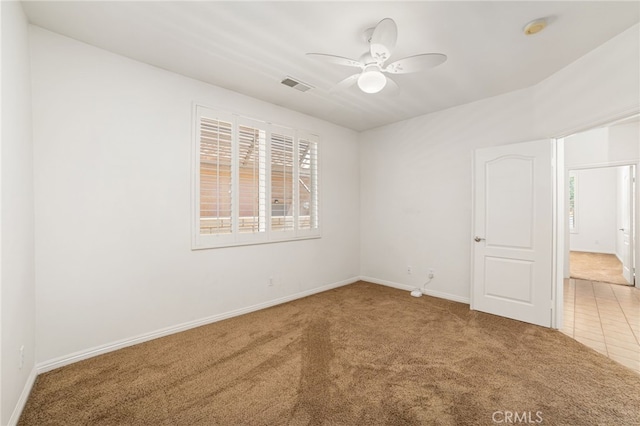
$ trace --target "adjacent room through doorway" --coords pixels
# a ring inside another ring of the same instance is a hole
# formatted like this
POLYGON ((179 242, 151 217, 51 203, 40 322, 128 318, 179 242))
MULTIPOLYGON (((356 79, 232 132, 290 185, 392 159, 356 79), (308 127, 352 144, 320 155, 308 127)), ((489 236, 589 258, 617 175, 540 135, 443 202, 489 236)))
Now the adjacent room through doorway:
POLYGON ((618 362, 640 371, 640 290, 635 285, 635 267, 637 255, 635 251, 637 203, 635 176, 640 155, 638 138, 640 127, 638 114, 608 125, 570 136, 564 139, 564 160, 565 164, 564 189, 566 211, 564 237, 564 256, 563 333, 618 362))
POLYGON ((634 285, 634 212, 635 198, 634 193, 635 165, 622 165, 618 166, 574 169, 569 171, 568 187, 569 203, 569 270, 571 278, 625 285, 634 285))

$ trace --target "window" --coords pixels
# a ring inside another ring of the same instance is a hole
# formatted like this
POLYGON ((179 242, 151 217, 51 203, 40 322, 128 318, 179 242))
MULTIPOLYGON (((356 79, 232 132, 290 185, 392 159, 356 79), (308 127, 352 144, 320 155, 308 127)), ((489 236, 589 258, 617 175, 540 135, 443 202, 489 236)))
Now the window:
POLYGON ((236 115, 223 113, 201 106, 195 106, 195 180, 193 249, 208 248, 319 237, 319 172, 318 161, 319 137, 313 134, 236 115))
POLYGON ((569 205, 568 209, 569 213, 569 231, 572 233, 577 233, 577 218, 576 214, 577 200, 576 196, 577 192, 577 176, 575 172, 571 171, 569 174, 569 205))

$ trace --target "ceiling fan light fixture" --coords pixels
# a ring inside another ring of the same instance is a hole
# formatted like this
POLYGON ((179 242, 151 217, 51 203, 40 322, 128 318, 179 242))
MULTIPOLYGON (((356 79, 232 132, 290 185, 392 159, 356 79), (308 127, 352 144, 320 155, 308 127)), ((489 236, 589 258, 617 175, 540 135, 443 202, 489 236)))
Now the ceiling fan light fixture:
POLYGON ((372 66, 366 68, 358 78, 357 82, 358 86, 363 92, 371 94, 377 93, 381 91, 385 86, 387 82, 386 77, 382 73, 377 66, 372 66))

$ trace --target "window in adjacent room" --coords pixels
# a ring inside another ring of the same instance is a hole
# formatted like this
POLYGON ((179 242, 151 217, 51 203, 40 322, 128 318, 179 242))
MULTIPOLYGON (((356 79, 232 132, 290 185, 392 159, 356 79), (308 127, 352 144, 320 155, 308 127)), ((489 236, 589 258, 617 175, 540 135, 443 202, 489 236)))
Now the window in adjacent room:
POLYGON ((576 213, 577 207, 577 176, 575 172, 571 171, 569 173, 569 209, 568 207, 569 215, 569 230, 572 234, 577 232, 577 217, 576 213))

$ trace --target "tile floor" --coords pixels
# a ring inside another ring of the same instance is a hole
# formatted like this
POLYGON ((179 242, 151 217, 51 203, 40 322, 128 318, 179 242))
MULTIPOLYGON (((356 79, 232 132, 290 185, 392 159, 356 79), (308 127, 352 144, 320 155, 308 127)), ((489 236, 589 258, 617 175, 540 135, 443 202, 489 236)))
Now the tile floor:
POLYGON ((640 289, 627 286, 575 279, 565 280, 564 293, 564 324, 561 331, 569 336, 620 363, 634 370, 640 374, 640 289))

